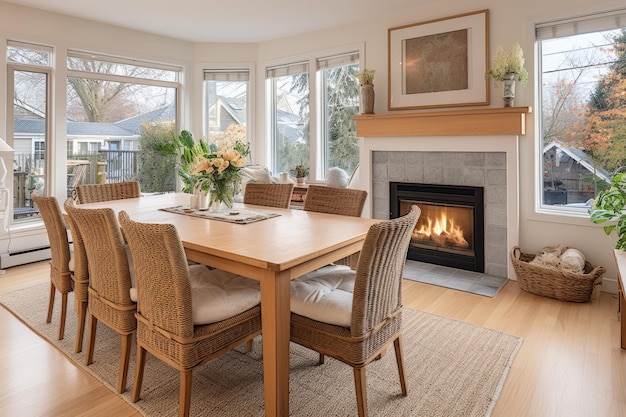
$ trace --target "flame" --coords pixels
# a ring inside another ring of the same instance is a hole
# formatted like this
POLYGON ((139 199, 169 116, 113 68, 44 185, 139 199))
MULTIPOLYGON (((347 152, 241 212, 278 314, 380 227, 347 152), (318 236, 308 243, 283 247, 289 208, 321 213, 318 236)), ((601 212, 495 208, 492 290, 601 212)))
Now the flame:
POLYGON ((462 228, 456 225, 453 218, 448 219, 447 213, 442 210, 438 218, 432 219, 431 217, 427 217, 419 229, 416 228, 413 233, 413 238, 418 240, 427 241, 432 241, 442 246, 453 246, 466 248, 470 246, 465 238, 462 228))

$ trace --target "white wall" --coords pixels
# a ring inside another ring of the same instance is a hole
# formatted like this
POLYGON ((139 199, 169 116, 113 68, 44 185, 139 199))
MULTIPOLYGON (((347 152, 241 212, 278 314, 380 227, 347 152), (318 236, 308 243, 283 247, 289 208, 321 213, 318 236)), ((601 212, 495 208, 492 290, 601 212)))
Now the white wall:
MULTIPOLYGON (((413 8, 379 17, 373 20, 260 44, 258 55, 258 81, 262 82, 262 69, 264 62, 273 61, 293 55, 333 48, 345 44, 365 42, 365 65, 376 70, 374 83, 376 96, 375 113, 387 113, 387 76, 388 72, 387 37, 389 28, 441 18, 484 9, 489 9, 489 40, 490 56, 498 46, 509 48, 515 41, 519 41, 525 53, 530 79, 528 87, 518 89, 515 105, 536 107, 534 91, 534 23, 582 15, 597 11, 606 11, 624 7, 623 2, 609 1, 563 0, 541 1, 486 0, 469 2, 460 2, 452 0, 443 0, 426 4, 421 3, 413 8)), ((616 272, 610 241, 599 228, 583 218, 535 214, 536 168, 535 112, 527 122, 527 134, 520 139, 520 248, 527 253, 533 253, 543 246, 559 243, 580 249, 592 264, 606 266, 604 290, 614 292, 616 272)), ((501 90, 491 88, 490 97, 491 107, 502 107, 501 90)), ((263 119, 259 114, 257 118, 257 135, 263 135, 264 130, 263 119)), ((263 108, 259 92, 259 111, 263 108)))
MULTIPOLYGON (((376 69, 375 87, 376 97, 375 113, 387 113, 387 29, 394 27, 485 9, 490 11, 489 44, 492 53, 498 46, 509 47, 518 40, 525 52, 531 83, 525 88, 519 88, 515 105, 536 107, 533 85, 534 81, 534 39, 533 28, 535 23, 623 7, 623 2, 578 0, 528 0, 523 2, 510 0, 485 0, 468 3, 451 0, 439 0, 428 3, 423 2, 409 9, 384 15, 372 20, 260 44, 195 44, 78 19, 42 12, 5 3, 0 3, 0 40, 13 39, 114 54, 185 65, 186 73, 193 81, 186 83, 183 127, 200 132, 202 128, 201 111, 201 66, 206 63, 243 63, 256 62, 255 97, 256 113, 253 118, 253 147, 262 148, 265 141, 265 105, 263 71, 265 64, 312 52, 335 49, 344 45, 365 43, 365 66, 376 69)), ((548 216, 535 213, 536 149, 534 117, 529 117, 526 134, 520 140, 520 246, 524 252, 532 253, 542 246, 559 243, 579 248, 593 264, 606 266, 605 289, 611 290, 611 281, 616 275, 611 245, 600 229, 584 218, 548 216)), ((6 76, 4 70, 0 74, 0 114, 6 114, 6 76)), ((501 107, 500 90, 491 89, 491 107, 501 107)), ((59 112, 65 113, 64 94, 59 94, 55 106, 59 112)), ((54 128, 61 138, 65 133, 65 124, 61 121, 54 128)), ((0 117, 0 138, 5 134, 6 124, 4 118, 0 117)), ((260 159, 254 162, 263 163, 264 153, 255 152, 260 159)), ((5 58, 0 56, 0 68, 6 68, 5 58)), ((62 75, 64 66, 59 65, 56 72, 62 75)))

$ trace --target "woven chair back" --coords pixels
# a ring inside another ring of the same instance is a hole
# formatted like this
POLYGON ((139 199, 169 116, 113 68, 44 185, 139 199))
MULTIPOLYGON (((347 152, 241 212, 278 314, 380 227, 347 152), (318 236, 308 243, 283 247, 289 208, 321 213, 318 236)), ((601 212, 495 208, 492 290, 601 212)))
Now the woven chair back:
POLYGON ((139 183, 136 181, 128 181, 124 182, 101 184, 92 184, 76 185, 76 198, 78 203, 81 204, 93 203, 106 201, 136 198, 141 196, 139 183))
MULTIPOLYGON (((84 246, 84 242, 81 234, 73 218, 69 214, 66 218, 67 222, 72 235, 73 245, 73 252, 72 256, 74 265, 73 275, 74 287, 75 301, 79 302, 88 300, 88 285, 89 274, 88 269, 87 254, 84 246)), ((65 201, 64 206, 66 213, 74 207, 73 199, 70 197, 65 201)))
POLYGON ((63 217, 58 201, 54 196, 39 196, 34 193, 30 196, 38 208, 46 229, 50 245, 51 255, 51 279, 56 289, 62 293, 71 291, 72 287, 72 283, 69 268, 69 262, 71 257, 69 243, 66 226, 63 217))
POLYGON ((412 206, 411 211, 400 218, 384 221, 371 226, 364 242, 358 264, 356 275, 353 299, 352 313, 351 334, 355 337, 367 334, 402 307, 401 292, 401 280, 412 233, 422 211, 418 206, 412 206))
POLYGON ((121 307, 129 307, 135 304, 131 301, 129 292, 131 285, 129 266, 124 240, 113 209, 108 208, 96 209, 85 209, 69 206, 66 210, 75 223, 82 237, 87 257, 89 274, 90 304, 92 295, 98 299, 105 299, 104 304, 112 304, 121 307))
POLYGON ((289 208, 294 185, 293 183, 281 184, 273 184, 248 182, 246 185, 244 196, 244 203, 249 204, 281 208, 289 208))
POLYGON ((309 185, 303 207, 304 211, 309 211, 359 217, 361 216, 367 195, 366 191, 362 190, 314 185, 309 185))
POLYGON ((193 336, 193 328, 191 304, 191 293, 187 259, 178 234, 174 226, 170 224, 149 224, 132 221, 126 212, 122 211, 118 216, 132 256, 138 293, 137 311, 150 325, 182 338, 188 338, 193 336))

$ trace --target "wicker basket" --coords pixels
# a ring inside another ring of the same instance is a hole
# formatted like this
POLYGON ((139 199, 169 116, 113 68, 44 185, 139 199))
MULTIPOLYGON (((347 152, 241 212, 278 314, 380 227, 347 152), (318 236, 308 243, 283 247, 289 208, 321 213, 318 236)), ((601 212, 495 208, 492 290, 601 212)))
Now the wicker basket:
POLYGON ((602 278, 606 268, 600 266, 594 267, 590 262, 585 262, 584 273, 578 274, 554 270, 530 263, 536 256, 522 253, 519 247, 515 246, 511 252, 511 257, 520 287, 524 290, 534 294, 557 299, 562 301, 579 302, 586 302, 590 300, 594 291, 600 291, 602 278))

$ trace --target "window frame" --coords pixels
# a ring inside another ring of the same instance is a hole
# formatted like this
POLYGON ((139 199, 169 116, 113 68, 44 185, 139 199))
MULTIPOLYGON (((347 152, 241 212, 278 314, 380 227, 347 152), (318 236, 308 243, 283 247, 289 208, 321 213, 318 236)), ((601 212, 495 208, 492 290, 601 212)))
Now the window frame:
MULTIPOLYGON (((365 68, 365 47, 364 43, 358 43, 321 51, 284 58, 280 60, 268 61, 264 63, 265 74, 264 78, 265 84, 266 106, 267 110, 265 134, 267 138, 266 145, 267 163, 272 172, 276 172, 274 157, 275 152, 273 148, 274 138, 274 129, 276 124, 274 108, 275 91, 273 91, 271 80, 267 76, 267 69, 301 62, 308 62, 309 86, 309 151, 310 157, 309 164, 310 170, 308 182, 313 183, 318 182, 324 182, 327 169, 325 168, 324 149, 327 141, 323 126, 323 117, 324 107, 321 102, 324 86, 319 75, 318 60, 353 53, 358 54, 358 62, 359 68, 365 68)), ((348 171, 348 175, 353 174, 348 171)))
POLYGON ((201 118, 203 137, 209 138, 209 99, 206 88, 206 73, 220 73, 224 74, 233 73, 247 72, 248 75, 246 95, 246 133, 248 141, 251 146, 251 156, 254 156, 255 144, 253 139, 254 125, 254 103, 255 77, 256 77, 254 64, 250 63, 204 63, 200 65, 202 85, 201 96, 202 94, 202 118, 201 118))
POLYGON ((617 29, 621 26, 607 27, 606 22, 614 22, 621 21, 622 25, 626 24, 626 9, 616 9, 611 11, 593 12, 572 17, 558 18, 533 23, 533 39, 535 46, 535 106, 537 110, 534 117, 535 125, 534 156, 535 161, 534 204, 534 210, 530 217, 533 220, 548 220, 555 223, 590 226, 589 219, 589 209, 584 207, 572 207, 543 204, 544 186, 543 182, 544 160, 543 152, 544 148, 543 127, 543 68, 542 41, 552 39, 569 37, 578 34, 592 33, 617 29))

